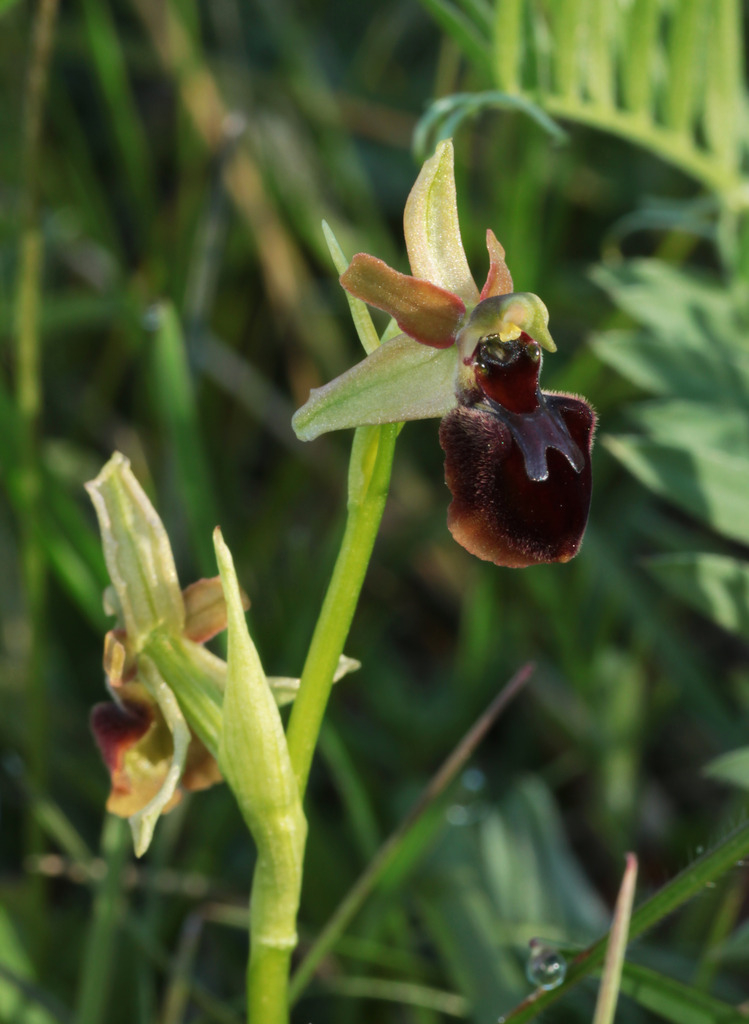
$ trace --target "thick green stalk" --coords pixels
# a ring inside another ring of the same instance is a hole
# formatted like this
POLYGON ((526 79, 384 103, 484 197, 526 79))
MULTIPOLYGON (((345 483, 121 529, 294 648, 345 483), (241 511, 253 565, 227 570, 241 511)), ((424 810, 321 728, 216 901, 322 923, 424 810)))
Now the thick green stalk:
POLYGON ((302 675, 299 693, 294 704, 287 733, 289 751, 300 794, 303 798, 314 752, 333 681, 333 677, 350 628, 386 502, 398 425, 391 424, 380 427, 362 427, 357 429, 353 443, 349 474, 348 515, 343 539, 331 580, 316 626, 302 675))

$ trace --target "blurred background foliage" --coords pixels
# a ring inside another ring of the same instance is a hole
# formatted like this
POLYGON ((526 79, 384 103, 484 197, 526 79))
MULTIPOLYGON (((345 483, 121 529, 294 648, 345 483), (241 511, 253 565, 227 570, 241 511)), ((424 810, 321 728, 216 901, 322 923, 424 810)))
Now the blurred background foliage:
MULTIPOLYGON (((510 572, 477 562, 450 540, 436 423, 409 424, 399 440, 391 499, 347 650, 364 668, 336 688, 311 786, 301 948, 309 945, 384 838, 396 827, 441 760, 522 661, 538 663, 531 685, 490 734, 461 780, 401 847, 398 858, 305 993, 294 1022, 430 1024, 459 1017, 490 1024, 532 989, 525 973, 531 936, 568 950, 605 930, 627 849, 639 852, 642 896, 665 882, 745 815, 749 705, 749 287, 743 13, 739 0, 387 0, 380 5, 250 0, 69 0, 54 25, 42 135, 36 149, 27 86, 36 4, 0 0, 0 469, 0 654, 1 819, 0 1019, 13 1023, 239 1021, 246 938, 242 906, 254 856, 226 791, 193 796, 163 821, 146 862, 132 865, 125 825, 102 815, 108 782, 87 727, 89 707, 102 697, 103 561, 83 487, 115 447, 126 453, 168 525, 183 584, 214 571, 209 533, 220 522, 252 601, 251 627, 269 673, 298 675, 341 534, 348 436, 297 443, 288 422, 309 391, 358 360, 357 343, 319 225, 324 216, 349 256, 363 249, 406 271, 400 215, 419 163, 411 151, 454 133, 463 238, 478 279, 484 278, 486 226, 504 243, 517 288, 543 296, 560 353, 546 360, 544 387, 584 393, 600 412, 592 517, 582 553, 572 564, 510 572)), ((689 986, 687 999, 666 986, 629 984, 617 1018, 624 1022, 741 1020, 726 1007, 749 1001, 746 872, 741 865, 631 950, 631 958, 689 986)), ((596 987, 590 982, 545 1014, 548 1020, 589 1022, 596 987)))

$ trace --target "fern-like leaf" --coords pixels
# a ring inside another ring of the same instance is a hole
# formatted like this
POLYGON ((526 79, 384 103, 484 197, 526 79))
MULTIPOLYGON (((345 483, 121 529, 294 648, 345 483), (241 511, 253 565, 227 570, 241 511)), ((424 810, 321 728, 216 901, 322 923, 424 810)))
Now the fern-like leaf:
MULTIPOLYGON (((494 87, 506 96, 515 96, 555 117, 607 131, 650 150, 722 196, 737 200, 745 193, 743 167, 746 148, 742 13, 739 0, 634 0, 626 5, 619 0, 559 0, 543 5, 536 0, 495 0, 491 54, 488 64, 494 87)), ((478 70, 487 73, 487 60, 482 47, 480 61, 476 60, 476 41, 488 28, 485 17, 474 21, 467 46, 466 25, 457 40, 478 70)), ((452 10, 469 21, 471 6, 463 0, 460 10, 448 0, 421 0, 432 11, 438 1, 443 27, 449 22, 445 12, 452 10)))

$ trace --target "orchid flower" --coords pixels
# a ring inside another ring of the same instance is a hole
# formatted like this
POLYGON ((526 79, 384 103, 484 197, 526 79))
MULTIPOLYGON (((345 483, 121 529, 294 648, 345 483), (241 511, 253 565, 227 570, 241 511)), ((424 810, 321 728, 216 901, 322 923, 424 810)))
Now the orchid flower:
MULTIPOLYGON (((228 664, 203 645, 227 627, 227 606, 220 577, 202 579, 181 590, 166 529, 123 455, 116 452, 87 488, 96 508, 111 585, 105 593, 105 610, 116 617, 116 626, 105 635, 103 660, 107 686, 113 700, 95 705, 91 717, 92 729, 112 781, 106 810, 130 820, 136 853, 139 857, 149 846, 157 820, 179 803, 183 791, 204 789, 223 780, 217 761, 220 745, 224 696, 227 684, 228 664)), ((295 699, 300 680, 288 677, 265 677, 276 704, 282 707, 295 699)), ((341 655, 334 682, 360 667, 359 661, 341 655)), ((247 610, 250 599, 240 590, 241 605, 247 610)))
POLYGON ((548 329, 548 310, 536 294, 515 292, 503 249, 491 230, 486 231, 490 270, 480 293, 470 273, 459 231, 451 140, 442 142, 424 165, 405 205, 404 230, 412 276, 402 274, 369 254, 356 254, 339 281, 351 295, 390 314, 400 329, 356 366, 313 393, 292 421, 298 437, 307 441, 336 428, 441 417, 439 436, 445 455, 445 478, 453 497, 448 513, 448 526, 455 539, 471 553, 502 566, 523 567, 546 562, 567 561, 578 552, 587 521, 591 492, 591 448, 596 414, 583 398, 539 390, 542 350, 557 351, 548 329))

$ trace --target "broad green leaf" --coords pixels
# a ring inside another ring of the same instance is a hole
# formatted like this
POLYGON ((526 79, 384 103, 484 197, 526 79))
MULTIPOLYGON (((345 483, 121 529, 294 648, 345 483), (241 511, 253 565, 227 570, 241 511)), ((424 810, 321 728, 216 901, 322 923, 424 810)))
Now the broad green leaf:
POLYGON ((605 438, 603 443, 620 462, 644 485, 666 500, 672 502, 726 537, 749 544, 749 457, 741 457, 710 449, 687 449, 627 436, 605 438))
POLYGON ((740 455, 749 452, 749 412, 731 405, 675 399, 640 403, 626 409, 627 419, 653 439, 660 442, 686 448, 702 447, 713 448, 729 454, 740 455))
POLYGON ((736 347, 718 344, 710 337, 652 335, 638 330, 616 330, 594 337, 592 344, 595 352, 604 362, 633 383, 652 393, 708 403, 732 403, 747 406, 749 391, 749 354, 736 347))
MULTIPOLYGON (((502 803, 499 813, 491 811, 480 824, 479 839, 485 875, 502 922, 542 928, 544 938, 554 938, 548 933, 550 928, 572 940, 584 940, 606 927, 608 919, 607 910, 585 877, 569 845, 558 809, 548 788, 536 776, 528 776, 519 783, 502 803)), ((537 933, 532 931, 525 936, 525 942, 537 933)))
POLYGON ((365 359, 325 386, 313 390, 307 403, 298 410, 291 423, 300 440, 311 440, 325 432, 345 428, 443 416, 456 405, 454 381, 458 357, 457 347, 437 349, 422 345, 401 334, 383 344, 365 359))
POLYGON ((720 626, 749 640, 749 563, 724 555, 701 553, 660 556, 648 562, 648 569, 669 591, 720 626))
POLYGON ((737 786, 743 789, 749 790, 749 747, 744 747, 729 752, 713 760, 704 768, 703 773, 708 777, 737 786))
POLYGON ((736 1008, 708 994, 642 966, 625 963, 621 986, 621 991, 629 996, 642 1006, 658 1015, 661 1019, 678 1024, 739 1024, 747 1019, 736 1008))

